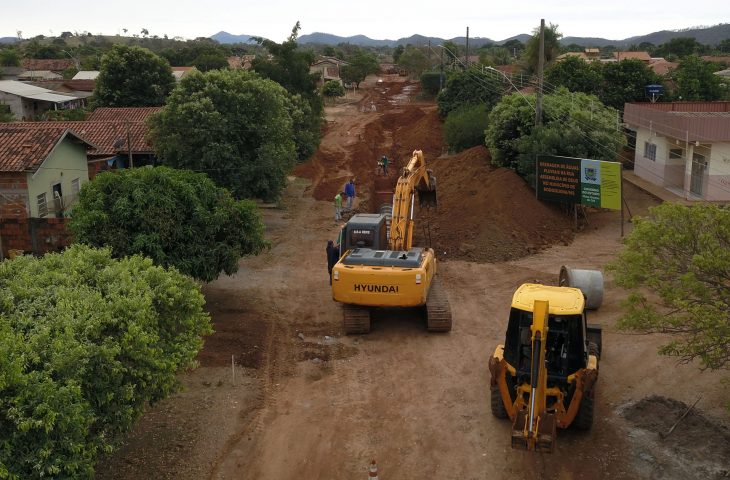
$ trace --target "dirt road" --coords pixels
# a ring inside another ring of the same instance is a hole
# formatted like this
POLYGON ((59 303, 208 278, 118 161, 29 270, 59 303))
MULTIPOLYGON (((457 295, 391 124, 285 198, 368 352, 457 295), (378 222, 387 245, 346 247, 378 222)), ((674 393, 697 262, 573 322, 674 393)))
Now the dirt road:
MULTIPOLYGON (((555 282, 560 265, 600 269, 620 248, 618 213, 592 213, 589 226, 568 245, 558 244, 528 257, 496 264, 445 259, 439 263, 439 274, 453 308, 454 330, 447 334, 428 334, 418 318, 379 315, 369 336, 347 337, 342 333, 340 308, 331 299, 325 265, 325 245, 338 231, 330 203, 315 198, 329 198, 349 176, 357 176, 366 191, 378 152, 377 146, 361 147, 360 133, 381 131, 397 160, 419 145, 405 144, 394 115, 411 115, 417 123, 427 118, 408 109, 424 109, 403 97, 404 85, 391 78, 386 85, 365 84, 365 96, 352 104, 333 108, 323 146, 310 164, 299 167, 311 179, 292 178, 280 208, 263 211, 273 249, 261 256, 242 260, 237 275, 221 278, 204 288, 217 333, 208 338, 199 359, 202 367, 182 377, 184 390, 149 410, 119 452, 102 461, 97 478, 254 479, 366 479, 369 460, 377 458, 381 479, 499 479, 694 478, 709 478, 699 471, 672 467, 658 451, 673 451, 671 442, 659 446, 620 414, 623 408, 653 393, 691 403, 700 390, 704 396, 699 408, 713 420, 728 421, 721 404, 727 394, 716 375, 698 372, 696 365, 679 365, 654 353, 662 338, 622 334, 614 328, 624 293, 608 282, 603 306, 590 320, 604 326, 604 352, 598 385, 596 419, 592 432, 559 431, 554 455, 512 451, 509 446, 510 424, 490 415, 487 358, 502 340, 512 291, 523 281, 555 282), (361 111, 372 102, 377 110, 361 111)), ((657 202, 652 198, 629 187, 628 197, 635 215, 657 202)))

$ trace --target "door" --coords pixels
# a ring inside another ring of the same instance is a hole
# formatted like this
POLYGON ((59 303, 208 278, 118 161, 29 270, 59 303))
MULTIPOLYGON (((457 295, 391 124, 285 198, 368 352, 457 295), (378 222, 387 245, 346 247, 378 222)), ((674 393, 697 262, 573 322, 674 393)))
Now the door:
POLYGON ((690 192, 693 194, 701 197, 703 194, 703 188, 704 178, 707 167, 707 161, 705 156, 701 154, 693 153, 690 188, 690 192))
POLYGON ((62 196, 61 183, 55 183, 52 187, 54 202, 54 209, 57 217, 62 219, 63 215, 63 200, 62 196))

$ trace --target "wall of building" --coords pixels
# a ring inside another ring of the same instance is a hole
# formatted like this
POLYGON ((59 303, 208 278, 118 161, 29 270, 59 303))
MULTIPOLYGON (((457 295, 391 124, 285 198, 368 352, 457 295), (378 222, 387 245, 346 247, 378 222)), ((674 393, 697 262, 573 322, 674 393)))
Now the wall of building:
POLYGON ((15 173, 9 172, 5 172, 0 175, 0 219, 17 218, 28 218, 30 214, 29 200, 28 196, 26 172, 20 172, 15 173))
POLYGON ((30 207, 30 216, 36 219, 39 215, 38 211, 37 196, 45 192, 49 212, 49 216, 53 216, 54 205, 53 186, 60 183, 64 206, 67 207, 78 198, 72 190, 72 183, 74 179, 79 179, 79 188, 89 180, 87 158, 85 146, 76 143, 67 138, 60 142, 36 172, 27 174, 28 192, 30 207))
POLYGON ((2 258, 8 258, 11 250, 16 250, 37 255, 41 255, 48 252, 59 251, 72 243, 72 237, 66 226, 68 219, 50 218, 19 218, 15 219, 0 219, 0 239, 2 258))
POLYGON ((705 199, 709 201, 730 201, 730 142, 719 142, 712 144, 708 166, 708 174, 705 199))
POLYGON ((668 158, 668 150, 666 146, 667 142, 664 137, 650 136, 648 129, 639 128, 637 132, 635 155, 635 162, 634 171, 636 175, 652 183, 664 187, 665 165, 665 159, 668 158), (645 142, 649 141, 656 145, 656 161, 644 157, 645 149, 645 142))
POLYGON ((24 114, 23 109, 23 105, 21 97, 3 92, 0 92, 0 103, 3 103, 9 105, 11 111, 15 116, 18 120, 22 119, 24 114))

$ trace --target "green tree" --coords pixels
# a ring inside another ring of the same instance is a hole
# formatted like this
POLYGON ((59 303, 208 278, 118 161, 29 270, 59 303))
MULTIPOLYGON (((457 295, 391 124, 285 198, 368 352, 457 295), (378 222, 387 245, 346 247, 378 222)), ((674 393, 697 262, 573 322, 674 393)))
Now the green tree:
POLYGON ((349 60, 349 65, 341 66, 341 74, 342 78, 345 83, 354 83, 358 86, 369 74, 373 74, 379 72, 379 65, 375 55, 359 49, 349 60))
POLYGON ((672 58, 683 58, 690 55, 697 54, 702 54, 706 48, 703 44, 699 43, 694 37, 677 37, 671 39, 658 47, 655 53, 661 56, 672 58))
POLYGON ((550 85, 557 87, 562 86, 573 92, 581 92, 595 95, 600 92, 602 85, 602 71, 600 62, 589 62, 577 57, 568 57, 554 63, 545 70, 545 82, 550 85))
POLYGON ((245 255, 256 254, 265 246, 262 221, 254 203, 246 200, 235 201, 228 192, 217 186, 204 174, 162 167, 131 169, 99 175, 82 189, 79 203, 74 208, 70 228, 77 241, 96 247, 109 246, 115 258, 139 254, 149 257, 158 265, 177 268, 181 272, 203 281, 213 281, 222 271, 229 275, 237 271, 239 258, 245 255))
POLYGON ((263 38, 254 37, 254 39, 269 52, 271 58, 265 55, 258 55, 252 63, 252 69, 265 78, 270 79, 280 84, 292 95, 299 95, 309 103, 308 116, 295 128, 303 128, 308 130, 308 135, 300 137, 314 140, 314 144, 304 145, 297 144, 297 155, 307 155, 297 157, 301 161, 306 160, 316 149, 319 143, 322 121, 323 106, 317 83, 320 76, 309 73, 309 67, 314 61, 314 52, 298 50, 297 38, 301 23, 297 22, 287 40, 280 44, 263 38))
POLYGON ((102 58, 99 76, 96 81, 94 96, 98 106, 119 107, 136 107, 159 106, 164 104, 166 98, 175 85, 175 81, 168 62, 145 48, 133 46, 114 45, 110 51, 102 58))
POLYGON ((705 61, 696 55, 688 55, 680 63, 675 76, 677 88, 676 93, 682 100, 693 101, 711 101, 720 100, 726 98, 727 93, 727 89, 722 86, 723 82, 721 77, 713 73, 722 69, 717 64, 705 61))
POLYGON ((406 48, 402 45, 397 45, 393 51, 393 62, 397 64, 399 62, 400 56, 404 53, 405 49, 406 48))
POLYGON ((535 94, 526 95, 514 94, 506 96, 490 111, 485 140, 491 154, 493 165, 510 167, 532 184, 534 178, 535 155, 545 154, 608 160, 614 161, 627 140, 616 128, 616 110, 602 105, 596 97, 581 93, 572 93, 562 88, 543 98, 542 128, 534 128, 534 114, 535 94))
POLYGON ((400 67, 406 70, 411 77, 418 77, 424 71, 430 68, 430 62, 428 58, 420 49, 411 46, 407 46, 403 54, 399 57, 399 61, 398 63, 400 67))
POLYGON ((485 105, 489 111, 500 99, 504 90, 501 76, 484 74, 476 67, 472 67, 468 70, 452 72, 447 79, 445 87, 439 94, 437 98, 438 107, 440 115, 444 117, 454 110, 466 105, 485 105))
POLYGON ((260 198, 272 200, 278 197, 286 182, 286 176, 296 161, 296 154, 290 110, 296 108, 290 95, 277 83, 260 77, 254 73, 238 70, 215 70, 204 73, 194 71, 182 79, 170 96, 167 104, 160 113, 151 118, 150 137, 161 163, 172 167, 204 171, 219 185, 227 188, 238 198, 260 198))
POLYGON ((17 49, 13 48, 5 48, 0 50, 0 66, 20 66, 21 62, 21 57, 20 53, 17 49))
POLYGON ((447 117, 444 124, 444 139, 450 149, 458 152, 484 143, 484 136, 488 121, 488 110, 486 104, 477 104, 475 105, 466 105, 450 112, 447 117))
POLYGON ((619 325, 626 329, 649 333, 668 333, 672 339, 660 348, 659 353, 678 357, 686 364, 698 359, 702 368, 725 369, 730 366, 730 287, 727 280, 730 267, 730 209, 707 204, 688 207, 677 204, 666 203, 652 209, 650 218, 636 219, 634 229, 625 241, 625 248, 609 267, 617 284, 630 291, 619 325))
POLYGON ((459 54, 460 54, 458 45, 451 41, 445 41, 442 48, 443 48, 444 58, 444 63, 451 64, 455 62, 458 63, 459 54))
POLYGON ((604 64, 602 68, 603 80, 598 95, 603 103, 614 108, 622 110, 626 102, 646 101, 645 86, 653 84, 662 84, 662 78, 656 74, 643 61, 636 59, 628 59, 604 64))
MULTIPOLYGON (((545 66, 557 58, 560 53, 560 39, 563 35, 558 30, 558 25, 550 24, 544 28, 544 44, 545 66)), ((534 30, 533 35, 526 43, 523 56, 529 72, 536 72, 538 68, 540 35, 539 27, 534 30)))
POLYGON ((200 55, 193 60, 192 63, 197 69, 203 72, 218 69, 225 69, 230 68, 226 57, 221 54, 207 53, 200 55))
POLYGON ((212 332, 209 317, 203 310, 204 299, 196 282, 173 269, 167 270, 140 256, 116 260, 111 257, 109 250, 97 250, 81 245, 74 245, 61 253, 48 254, 43 257, 22 256, 0 264, 0 379, 0 477, 12 479, 49 478, 92 478, 95 461, 99 453, 111 451, 120 434, 129 430, 148 404, 163 399, 178 388, 177 374, 195 365, 195 358, 202 345, 201 336, 212 332))
POLYGON ((337 81, 330 80, 325 83, 322 88, 322 95, 333 100, 337 97, 341 97, 345 95, 345 90, 341 83, 337 81))
POLYGON ((420 77, 421 86, 423 91, 431 95, 437 95, 439 92, 439 88, 443 87, 441 78, 443 74, 439 71, 428 71, 422 73, 420 77))

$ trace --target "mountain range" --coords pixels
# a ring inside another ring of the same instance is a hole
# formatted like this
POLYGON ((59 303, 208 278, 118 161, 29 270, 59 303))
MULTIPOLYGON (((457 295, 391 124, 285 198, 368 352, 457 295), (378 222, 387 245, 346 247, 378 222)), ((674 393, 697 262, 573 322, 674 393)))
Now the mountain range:
MULTIPOLYGON (((726 23, 708 27, 695 27, 679 30, 665 30, 644 35, 617 40, 589 37, 563 37, 560 42, 565 45, 576 44, 584 46, 601 47, 612 45, 618 47, 627 47, 633 44, 637 45, 643 42, 649 42, 655 45, 661 44, 678 37, 693 37, 700 43, 714 45, 725 39, 730 38, 730 24, 726 23)), ((425 36, 417 34, 395 40, 386 39, 382 40, 370 38, 364 35, 359 35, 344 37, 326 33, 317 32, 303 35, 298 38, 299 44, 317 44, 336 45, 340 43, 349 43, 355 45, 372 47, 406 45, 424 45, 430 43, 436 45, 449 41, 459 44, 466 44, 466 38, 462 36, 449 39, 425 36)), ((523 43, 532 36, 528 34, 521 34, 501 40, 494 40, 484 37, 475 37, 469 39, 470 46, 477 48, 485 44, 494 44, 501 45, 508 41, 515 39, 523 43)), ((221 43, 233 43, 248 42, 251 35, 235 35, 222 31, 210 37, 221 43)))

